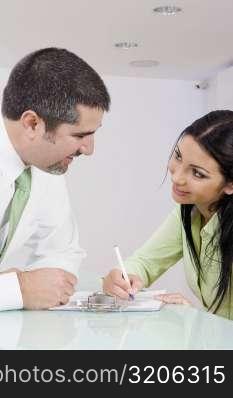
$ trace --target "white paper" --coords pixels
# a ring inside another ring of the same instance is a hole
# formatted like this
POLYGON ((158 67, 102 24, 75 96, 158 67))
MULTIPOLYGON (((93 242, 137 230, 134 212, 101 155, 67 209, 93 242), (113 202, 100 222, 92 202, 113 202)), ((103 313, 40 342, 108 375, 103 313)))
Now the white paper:
MULTIPOLYGON (((163 306, 163 302, 158 300, 154 299, 154 296, 166 293, 166 290, 145 290, 137 293, 135 296, 134 300, 122 301, 123 305, 118 311, 124 312, 128 312, 153 311, 157 311, 163 306)), ((67 304, 56 307, 50 308, 50 310, 69 310, 84 311, 81 307, 83 301, 87 301, 88 297, 94 293, 90 291, 78 291, 72 296, 67 304)), ((110 308, 107 312, 111 312, 110 308)), ((114 308, 113 312, 116 312, 114 308)), ((86 311, 89 311, 88 308, 86 311)))

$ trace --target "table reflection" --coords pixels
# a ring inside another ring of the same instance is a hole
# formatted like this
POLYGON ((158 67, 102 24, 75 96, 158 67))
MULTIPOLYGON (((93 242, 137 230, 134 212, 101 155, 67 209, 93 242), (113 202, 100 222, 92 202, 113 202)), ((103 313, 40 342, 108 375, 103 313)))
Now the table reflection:
POLYGON ((77 349, 107 350, 112 349, 116 350, 133 349, 162 349, 166 350, 179 349, 189 350, 202 349, 233 349, 233 322, 188 306, 166 305, 160 311, 152 312, 128 313, 124 312, 114 313, 92 313, 73 311, 8 311, 0 313, 0 348, 5 349, 77 349))

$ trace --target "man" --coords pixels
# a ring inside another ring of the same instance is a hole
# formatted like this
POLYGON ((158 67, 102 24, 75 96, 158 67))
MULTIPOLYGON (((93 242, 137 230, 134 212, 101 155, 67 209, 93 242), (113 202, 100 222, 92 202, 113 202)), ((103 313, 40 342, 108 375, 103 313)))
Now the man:
POLYGON ((110 99, 106 87, 98 74, 84 61, 74 54, 64 49, 52 48, 45 48, 25 56, 13 69, 3 93, 2 110, 2 120, 0 126, 0 310, 21 308, 30 309, 44 309, 61 304, 65 304, 73 293, 77 282, 77 269, 85 253, 79 248, 77 228, 71 212, 64 176, 53 176, 64 174, 75 157, 92 154, 94 147, 94 133, 101 125, 103 113, 109 109, 110 99), (13 255, 23 247, 27 248, 27 258, 18 264, 13 255))

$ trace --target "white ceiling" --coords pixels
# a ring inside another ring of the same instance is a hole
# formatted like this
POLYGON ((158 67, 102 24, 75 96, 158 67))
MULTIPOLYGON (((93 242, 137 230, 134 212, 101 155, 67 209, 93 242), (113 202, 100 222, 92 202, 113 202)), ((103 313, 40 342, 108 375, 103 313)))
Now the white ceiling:
POLYGON ((125 76, 134 76, 179 79, 205 79, 232 63, 233 55, 233 0, 94 0, 9 0, 0 2, 0 67, 11 67, 25 54, 36 49, 49 46, 65 47, 75 52, 93 66, 101 74, 125 76), (176 16, 153 15, 153 8, 163 5, 177 5, 184 11, 176 16), (152 68, 146 67, 142 68, 129 66, 129 61, 154 59, 159 62, 159 66, 152 68), (134 41, 138 42, 138 47, 130 50, 115 49, 114 42, 134 41))

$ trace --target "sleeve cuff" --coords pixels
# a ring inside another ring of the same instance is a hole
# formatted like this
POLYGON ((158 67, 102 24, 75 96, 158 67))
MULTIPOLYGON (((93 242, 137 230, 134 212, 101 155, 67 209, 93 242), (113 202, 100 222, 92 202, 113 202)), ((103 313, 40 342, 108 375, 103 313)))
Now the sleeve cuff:
POLYGON ((4 273, 0 274, 0 310, 10 310, 19 309, 23 308, 23 301, 21 292, 17 276, 18 275, 14 272, 10 272, 8 273, 4 273))

